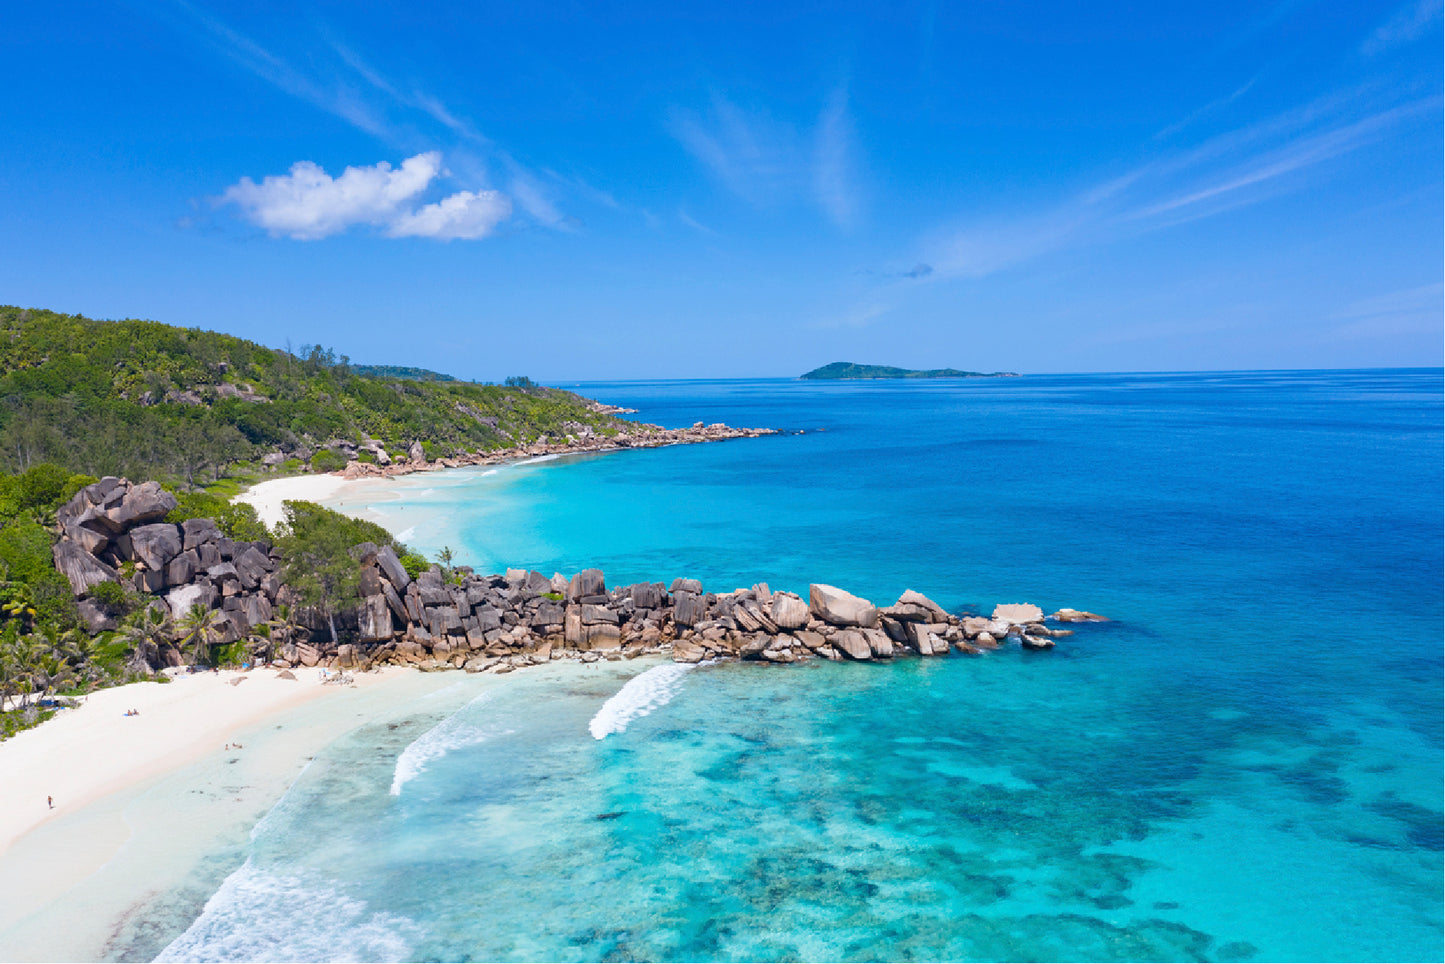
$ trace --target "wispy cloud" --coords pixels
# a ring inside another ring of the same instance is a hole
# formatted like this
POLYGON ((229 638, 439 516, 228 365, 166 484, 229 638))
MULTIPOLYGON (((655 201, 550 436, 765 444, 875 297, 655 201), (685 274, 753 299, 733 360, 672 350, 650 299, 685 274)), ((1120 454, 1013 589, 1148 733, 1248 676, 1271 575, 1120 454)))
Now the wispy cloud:
POLYGON ((1371 56, 1418 39, 1426 34, 1435 20, 1440 17, 1442 10, 1442 0, 1415 0, 1396 11, 1390 18, 1371 33, 1361 46, 1361 54, 1371 56))
POLYGON ((841 90, 835 92, 819 119, 815 137, 814 185, 819 204, 838 227, 848 229, 856 223, 858 208, 858 191, 853 170, 854 144, 855 137, 845 92, 841 90))
POLYGON ((1436 341, 1441 336, 1440 320, 1445 304, 1445 284, 1431 283, 1424 285, 1388 292, 1352 302, 1328 316, 1329 325, 1318 336, 1327 341, 1363 341, 1407 333, 1430 334, 1436 341))
POLYGON ((1385 106, 1373 103, 1367 90, 1328 96, 1286 112, 1214 136, 1186 150, 1164 153, 1084 190, 1051 209, 1025 215, 959 225, 936 232, 923 242, 920 253, 936 270, 933 278, 981 278, 1063 248, 1087 245, 1164 228, 1262 202, 1282 192, 1308 184, 1311 170, 1387 137, 1398 126, 1440 107, 1439 96, 1385 106))
POLYGON ((846 230, 855 226, 859 217, 861 194, 857 181, 857 141, 846 92, 835 91, 813 124, 806 127, 782 121, 763 111, 747 111, 720 94, 714 94, 710 110, 703 112, 675 109, 669 117, 669 129, 681 145, 733 194, 757 208, 771 208, 800 201, 812 203, 834 224, 846 230))
POLYGON ((680 223, 698 232, 709 236, 716 237, 718 232, 693 218, 687 211, 680 209, 678 213, 678 219, 680 223))
POLYGON ((408 158, 395 170, 385 161, 369 167, 348 167, 335 179, 310 160, 297 162, 286 175, 265 176, 259 184, 247 177, 224 191, 218 202, 237 206, 248 220, 274 235, 312 241, 337 234, 359 225, 375 226, 391 237, 427 237, 440 240, 475 239, 487 236, 512 212, 508 199, 493 191, 459 191, 431 204, 415 207, 423 194, 443 172, 440 153, 430 152, 408 158))
MULTIPOLYGON (((540 175, 480 131, 464 111, 414 82, 401 80, 374 64, 355 47, 334 35, 326 25, 319 23, 305 57, 289 61, 190 0, 168 0, 156 8, 179 25, 231 61, 281 91, 323 111, 382 142, 390 150, 412 153, 445 149, 448 166, 458 173, 473 198, 466 207, 468 216, 451 223, 456 237, 481 237, 481 225, 505 207, 501 220, 512 215, 514 207, 534 224, 569 231, 581 223, 562 209, 562 200, 570 199, 617 208, 619 203, 607 193, 577 181, 548 174, 540 175), (491 175, 500 168, 509 198, 491 187, 491 175)), ((418 224, 435 224, 446 210, 457 214, 455 202, 418 224)))

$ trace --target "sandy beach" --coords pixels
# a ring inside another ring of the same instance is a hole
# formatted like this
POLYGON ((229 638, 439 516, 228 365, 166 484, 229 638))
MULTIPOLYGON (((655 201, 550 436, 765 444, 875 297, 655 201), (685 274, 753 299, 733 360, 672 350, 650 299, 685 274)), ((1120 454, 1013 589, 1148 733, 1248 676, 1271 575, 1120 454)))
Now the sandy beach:
POLYGON ((279 799, 316 752, 360 723, 447 683, 447 676, 396 669, 356 676, 354 686, 325 685, 318 670, 298 670, 290 681, 272 670, 193 674, 168 683, 139 683, 100 691, 42 725, 0 744, 0 959, 6 960, 97 960, 137 909, 193 871, 198 854, 209 853, 223 836, 240 837, 279 799))
POLYGON ((352 482, 339 474, 316 474, 273 479, 259 483, 236 496, 232 501, 252 505, 261 521, 269 527, 274 527, 283 520, 283 503, 289 500, 322 502, 352 482))

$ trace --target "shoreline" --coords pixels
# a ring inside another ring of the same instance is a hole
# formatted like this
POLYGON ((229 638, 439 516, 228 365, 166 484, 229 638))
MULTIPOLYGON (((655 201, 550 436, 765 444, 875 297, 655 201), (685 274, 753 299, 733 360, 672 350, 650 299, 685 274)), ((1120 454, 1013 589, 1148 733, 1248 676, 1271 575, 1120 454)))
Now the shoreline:
POLYGON ((147 902, 175 887, 229 840, 242 838, 288 789, 313 756, 364 720, 455 680, 396 668, 355 676, 353 686, 323 685, 316 670, 297 671, 290 680, 271 670, 193 674, 168 683, 136 683, 90 693, 81 705, 0 744, 0 867, 0 960, 99 960, 127 922, 147 902))
POLYGON ((330 473, 287 476, 256 482, 230 500, 251 505, 263 523, 272 528, 284 519, 282 503, 288 500, 321 502, 351 482, 392 479, 420 473, 470 467, 497 467, 535 459, 565 455, 603 453, 759 437, 780 434, 776 429, 734 428, 721 423, 707 424, 697 422, 689 428, 667 429, 649 424, 638 424, 635 431, 609 436, 586 434, 579 438, 568 436, 562 442, 552 442, 545 436, 536 443, 427 461, 423 458, 383 465, 358 461, 351 461, 345 469, 330 473))

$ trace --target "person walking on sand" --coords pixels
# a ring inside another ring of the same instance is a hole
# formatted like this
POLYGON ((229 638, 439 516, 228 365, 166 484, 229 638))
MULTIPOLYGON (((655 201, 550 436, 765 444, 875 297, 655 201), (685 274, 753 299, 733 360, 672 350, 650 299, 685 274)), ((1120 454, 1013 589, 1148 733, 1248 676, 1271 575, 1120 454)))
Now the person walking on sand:
POLYGON ((53 796, 47 796, 48 809, 54 810, 53 796))

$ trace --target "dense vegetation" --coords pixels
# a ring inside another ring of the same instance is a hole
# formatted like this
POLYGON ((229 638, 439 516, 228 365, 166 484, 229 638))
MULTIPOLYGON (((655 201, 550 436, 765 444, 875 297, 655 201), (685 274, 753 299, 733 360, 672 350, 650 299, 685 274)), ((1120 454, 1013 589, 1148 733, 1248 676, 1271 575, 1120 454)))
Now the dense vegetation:
POLYGON ((288 503, 288 523, 272 534, 249 507, 225 498, 238 483, 227 474, 254 475, 264 455, 280 452, 286 469, 333 470, 353 458, 376 459, 370 441, 403 458, 414 441, 432 458, 520 443, 589 427, 603 435, 617 431, 618 420, 593 411, 585 399, 516 376, 502 386, 465 383, 422 369, 352 366, 348 358, 312 344, 292 354, 231 336, 137 320, 103 321, 40 310, 0 307, 0 739, 47 716, 56 697, 148 675, 158 649, 172 647, 189 661, 219 666, 269 656, 273 646, 300 631, 299 616, 319 617, 333 634, 340 615, 359 602, 358 567, 350 552, 358 542, 390 543, 413 574, 429 565, 379 527, 306 503, 288 503), (105 582, 90 593, 121 619, 119 630, 87 635, 68 582, 53 565, 57 509, 102 474, 161 480, 178 498, 168 522, 211 517, 232 540, 272 540, 282 550, 282 575, 302 613, 278 606, 275 618, 232 644, 218 643, 217 613, 200 608, 174 615, 161 602, 126 585, 105 582))
POLYGON ((380 365, 353 365, 352 370, 357 374, 367 377, 385 379, 402 379, 432 382, 447 382, 458 381, 453 376, 417 367, 380 365))
POLYGON ((995 377, 1007 376, 1015 374, 1000 372, 988 373, 958 370, 949 368, 929 370, 912 370, 888 366, 858 364, 847 362, 835 362, 822 366, 798 377, 803 379, 824 380, 930 378, 995 377))
MULTIPOLYGON (((0 739, 46 719, 56 701, 101 687, 151 677, 150 660, 161 646, 173 647, 194 665, 235 665, 273 655, 275 645, 295 636, 303 612, 278 605, 273 620, 251 628, 246 638, 224 645, 218 641, 216 612, 199 607, 176 617, 159 599, 115 583, 103 583, 91 592, 122 618, 118 629, 92 637, 84 631, 69 583, 54 567, 51 547, 58 536, 56 510, 95 478, 72 474, 45 462, 16 475, 0 475, 0 739)), ((335 633, 335 617, 360 602, 359 569, 351 550, 362 541, 392 546, 410 572, 417 574, 430 565, 373 523, 352 519, 311 503, 287 502, 287 521, 277 533, 268 531, 248 504, 233 504, 211 492, 181 493, 168 521, 213 517, 228 538, 273 541, 282 551, 282 576, 301 607, 335 633)))
POLYGON ((54 465, 41 464, 15 476, 0 475, 0 707, 11 712, 0 712, 0 738, 41 720, 48 711, 37 702, 49 696, 125 679, 125 655, 109 640, 93 640, 82 630, 68 581, 54 567, 52 555, 56 509, 94 478, 73 475, 54 465))
POLYGON ((579 396, 517 378, 506 386, 364 374, 344 356, 314 344, 293 352, 271 349, 233 336, 139 320, 105 321, 35 309, 0 307, 0 471, 18 472, 45 461, 90 474, 154 478, 189 488, 215 481, 235 465, 253 463, 272 451, 308 462, 327 448, 345 459, 375 439, 390 453, 405 454, 412 441, 420 441, 431 458, 531 441, 544 434, 561 435, 584 424, 605 435, 616 431, 616 419, 593 412, 579 396))

